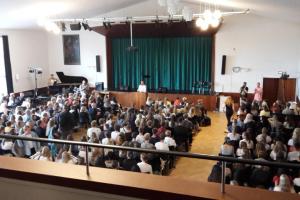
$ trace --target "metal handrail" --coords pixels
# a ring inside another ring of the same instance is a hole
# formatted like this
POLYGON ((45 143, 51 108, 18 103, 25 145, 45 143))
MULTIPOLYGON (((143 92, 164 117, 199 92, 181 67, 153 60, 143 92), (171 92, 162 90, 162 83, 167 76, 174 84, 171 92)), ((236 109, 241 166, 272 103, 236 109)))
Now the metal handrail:
POLYGON ((1 134, 0 138, 16 140, 37 141, 35 142, 51 143, 75 145, 85 146, 86 152, 86 172, 88 176, 89 174, 88 150, 88 147, 92 147, 112 149, 120 150, 133 151, 145 153, 161 154, 173 156, 177 156, 191 158, 220 161, 222 162, 222 171, 221 190, 223 194, 225 191, 225 162, 248 164, 282 168, 289 168, 300 169, 300 164, 283 162, 260 161, 256 160, 244 159, 222 156, 209 155, 205 154, 191 153, 183 152, 158 150, 129 147, 113 145, 105 145, 101 144, 84 142, 64 140, 54 139, 39 138, 20 136, 13 135, 9 135, 1 134))
POLYGON ((83 146, 103 148, 121 150, 133 151, 145 153, 163 154, 168 155, 184 157, 201 159, 210 160, 230 162, 240 163, 247 164, 256 165, 271 166, 269 167, 295 168, 300 169, 300 164, 292 163, 278 162, 264 161, 260 161, 248 159, 242 159, 230 157, 222 156, 209 155, 205 154, 192 153, 172 151, 165 151, 161 150, 147 149, 131 147, 112 145, 106 145, 94 143, 75 141, 52 139, 38 138, 21 136, 9 135, 0 135, 0 138, 19 140, 23 140, 40 142, 49 143, 56 143, 61 144, 78 145, 83 146))

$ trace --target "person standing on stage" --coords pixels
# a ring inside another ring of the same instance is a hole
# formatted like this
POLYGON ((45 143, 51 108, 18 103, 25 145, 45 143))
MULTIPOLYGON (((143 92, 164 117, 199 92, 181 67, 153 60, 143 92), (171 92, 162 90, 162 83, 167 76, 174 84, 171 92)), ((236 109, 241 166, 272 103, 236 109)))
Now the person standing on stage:
POLYGON ((260 86, 260 82, 258 82, 256 87, 254 91, 254 96, 253 103, 258 103, 256 104, 261 105, 262 99, 262 87, 260 86))
POLYGON ((246 83, 245 81, 240 89, 240 105, 246 104, 247 103, 247 99, 248 91, 247 82, 246 83))
POLYGON ((142 79, 138 88, 137 92, 146 93, 147 91, 147 86, 145 85, 143 80, 142 79))

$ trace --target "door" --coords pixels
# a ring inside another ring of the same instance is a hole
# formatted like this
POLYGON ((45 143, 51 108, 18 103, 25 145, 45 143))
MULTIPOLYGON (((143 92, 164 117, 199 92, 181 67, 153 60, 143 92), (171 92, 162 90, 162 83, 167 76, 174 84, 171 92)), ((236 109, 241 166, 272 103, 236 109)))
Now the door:
POLYGON ((277 78, 264 78, 263 81, 263 99, 267 101, 269 105, 271 105, 277 100, 278 94, 278 87, 279 83, 277 78))
POLYGON ((278 78, 264 78, 263 81, 263 99, 267 100, 267 101, 271 106, 277 99, 283 102, 294 101, 295 101, 296 89, 296 79, 291 78, 286 80, 278 78))

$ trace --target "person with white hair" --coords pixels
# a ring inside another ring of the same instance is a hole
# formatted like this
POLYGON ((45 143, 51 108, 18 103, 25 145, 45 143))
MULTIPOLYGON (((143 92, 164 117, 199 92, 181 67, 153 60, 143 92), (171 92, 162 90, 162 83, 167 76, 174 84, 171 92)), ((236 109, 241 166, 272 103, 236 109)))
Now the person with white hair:
MULTIPOLYGON (((28 158, 33 155, 37 152, 39 151, 40 147, 40 143, 38 142, 22 140, 17 140, 18 142, 19 147, 20 147, 24 148, 25 156, 25 157, 29 157, 28 158)), ((34 138, 38 138, 38 135, 34 132, 32 130, 32 124, 29 122, 27 122, 24 127, 23 134, 22 134, 19 136, 34 138)))

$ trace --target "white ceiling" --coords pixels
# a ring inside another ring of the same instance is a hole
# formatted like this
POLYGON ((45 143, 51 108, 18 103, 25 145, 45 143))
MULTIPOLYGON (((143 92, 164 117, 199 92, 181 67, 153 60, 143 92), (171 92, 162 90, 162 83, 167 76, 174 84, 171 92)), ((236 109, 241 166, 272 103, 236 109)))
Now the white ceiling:
POLYGON ((143 0, 0 0, 0 29, 21 28, 33 28, 37 27, 37 20, 40 18, 83 18, 92 17, 104 13, 110 12, 142 1, 143 0))
MULTIPOLYGON (((103 16, 110 17, 110 15, 128 16, 141 15, 147 15, 166 14, 166 9, 158 6, 157 0, 0 0, 0 29, 23 28, 37 28, 36 21, 40 18, 84 18, 96 16, 103 16)), ((300 0, 180 0, 181 7, 188 4, 193 7, 196 12, 200 10, 200 2, 216 2, 225 10, 237 10, 249 8, 253 14, 300 23, 300 0)))

